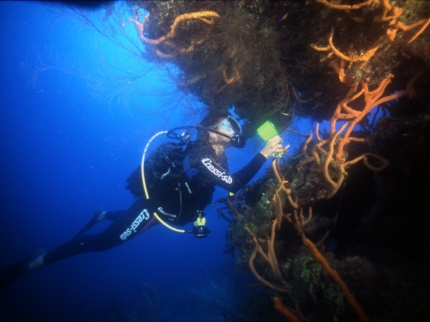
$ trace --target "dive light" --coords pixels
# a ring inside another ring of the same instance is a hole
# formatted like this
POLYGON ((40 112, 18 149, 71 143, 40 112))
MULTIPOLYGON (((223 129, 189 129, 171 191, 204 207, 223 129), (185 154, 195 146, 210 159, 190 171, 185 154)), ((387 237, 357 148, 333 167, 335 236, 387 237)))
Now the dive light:
MULTIPOLYGON (((272 122, 268 121, 267 121, 261 125, 257 130, 258 133, 261 138, 266 142, 279 134, 276 129, 272 122)), ((283 153, 282 152, 278 152, 273 155, 276 159, 282 157, 283 153)))

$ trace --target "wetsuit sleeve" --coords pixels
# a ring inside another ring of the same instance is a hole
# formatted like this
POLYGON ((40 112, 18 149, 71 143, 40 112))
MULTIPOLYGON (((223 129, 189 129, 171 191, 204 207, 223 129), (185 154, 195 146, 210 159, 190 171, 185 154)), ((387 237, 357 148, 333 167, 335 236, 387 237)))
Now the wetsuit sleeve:
POLYGON ((232 174, 229 173, 223 169, 210 158, 205 158, 201 159, 201 164, 200 171, 202 171, 204 175, 211 178, 215 180, 215 184, 227 190, 227 191, 235 193, 236 192, 247 184, 255 175, 259 170, 264 163, 265 163, 266 159, 261 153, 258 153, 251 161, 240 170, 232 174))

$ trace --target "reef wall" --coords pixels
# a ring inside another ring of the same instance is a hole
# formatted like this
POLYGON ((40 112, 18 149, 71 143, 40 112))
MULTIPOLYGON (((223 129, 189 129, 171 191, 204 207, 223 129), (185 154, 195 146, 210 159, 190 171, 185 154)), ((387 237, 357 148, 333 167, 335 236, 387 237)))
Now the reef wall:
POLYGON ((295 116, 307 117, 316 124, 312 133, 296 133, 304 139, 301 148, 295 155, 274 160, 271 172, 235 196, 226 197, 218 202, 220 215, 230 221, 228 232, 229 250, 236 256, 239 268, 250 269, 268 291, 249 301, 256 321, 274 320, 284 315, 289 319, 317 321, 338 320, 374 320, 395 321, 418 320, 428 316, 429 264, 425 202, 430 193, 430 118, 429 114, 430 2, 405 0, 317 1, 131 1, 135 13, 127 21, 135 25, 140 38, 147 48, 146 58, 161 64, 168 62, 178 66, 180 74, 172 77, 179 90, 196 95, 209 108, 228 109, 233 107, 241 119, 246 120, 245 131, 251 137, 263 120, 269 119, 281 130, 286 130, 295 116), (330 120, 330 130, 321 134, 317 124, 323 120, 330 120), (376 108, 390 115, 377 120, 370 117, 376 108), (140 15, 139 7, 149 11, 147 16, 140 15), (277 296, 276 311, 271 298, 277 296))

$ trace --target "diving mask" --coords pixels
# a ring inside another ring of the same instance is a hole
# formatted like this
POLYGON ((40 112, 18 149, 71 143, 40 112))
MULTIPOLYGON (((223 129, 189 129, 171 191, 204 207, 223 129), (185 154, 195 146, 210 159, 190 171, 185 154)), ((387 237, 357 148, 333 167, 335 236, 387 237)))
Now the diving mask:
POLYGON ((241 126, 238 121, 231 116, 229 116, 214 127, 216 127, 222 130, 229 135, 224 135, 228 137, 229 137, 231 145, 238 148, 243 148, 245 145, 245 138, 242 134, 242 130, 241 126))
POLYGON ((236 134, 240 134, 242 133, 242 129, 241 126, 237 120, 230 116, 227 117, 216 126, 222 129, 228 133, 236 134))

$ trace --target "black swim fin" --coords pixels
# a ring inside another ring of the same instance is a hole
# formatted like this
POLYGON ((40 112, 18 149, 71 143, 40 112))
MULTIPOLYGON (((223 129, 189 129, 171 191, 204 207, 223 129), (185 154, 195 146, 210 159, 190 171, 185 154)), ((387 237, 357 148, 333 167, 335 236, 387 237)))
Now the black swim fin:
POLYGON ((102 208, 98 208, 92 217, 84 227, 74 236, 75 238, 80 236, 95 225, 97 223, 101 221, 100 218, 100 217, 104 211, 102 208))
MULTIPOLYGON (((22 276, 37 269, 30 270, 29 267, 39 256, 46 254, 46 251, 43 247, 29 256, 7 268, 1 271, 0 272, 0 289, 3 288, 12 283, 22 276)), ((44 266, 42 264, 39 268, 44 266)))
POLYGON ((3 288, 17 280, 18 278, 27 273, 25 269, 25 268, 34 256, 35 255, 31 255, 13 265, 1 271, 0 272, 0 289, 3 288))

